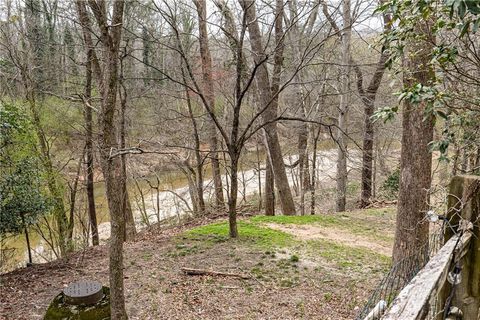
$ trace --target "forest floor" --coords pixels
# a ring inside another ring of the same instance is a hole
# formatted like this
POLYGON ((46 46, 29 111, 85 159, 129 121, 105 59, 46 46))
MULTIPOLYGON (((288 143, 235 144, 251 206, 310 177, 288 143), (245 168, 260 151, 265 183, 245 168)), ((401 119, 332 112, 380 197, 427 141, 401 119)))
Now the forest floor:
MULTIPOLYGON (((368 298, 369 294, 389 267, 396 211, 390 207, 311 216, 245 216, 239 219, 239 239, 233 240, 228 239, 228 226, 224 216, 198 219, 179 227, 156 227, 142 232, 135 242, 125 244, 125 296, 129 319, 352 319, 368 298), (228 276, 193 276, 182 273, 181 267, 194 268, 238 274, 249 278, 245 279, 228 276)), ((42 319, 51 300, 70 282, 81 279, 95 279, 108 286, 108 246, 89 247, 63 260, 24 268, 0 276, 0 319, 42 319)))

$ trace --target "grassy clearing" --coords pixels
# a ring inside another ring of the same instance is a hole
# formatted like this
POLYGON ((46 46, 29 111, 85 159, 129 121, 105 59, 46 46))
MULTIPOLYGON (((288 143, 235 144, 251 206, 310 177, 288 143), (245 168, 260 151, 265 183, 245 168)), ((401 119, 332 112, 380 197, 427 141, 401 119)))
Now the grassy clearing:
MULTIPOLYGON (((277 261, 276 266, 281 269, 291 269, 306 260, 326 263, 344 271, 349 270, 358 271, 365 268, 369 270, 382 272, 386 270, 390 263, 390 257, 383 255, 368 248, 353 247, 345 244, 326 239, 302 240, 288 233, 270 228, 266 225, 270 223, 285 225, 315 225, 340 229, 345 232, 354 235, 360 235, 375 242, 383 241, 391 244, 391 236, 385 233, 389 226, 388 222, 394 218, 394 209, 372 209, 338 214, 307 216, 255 216, 246 220, 238 222, 239 239, 229 240, 227 221, 198 227, 187 231, 178 238, 179 243, 175 255, 185 255, 195 253, 201 250, 214 248, 217 244, 228 245, 245 248, 249 250, 263 250, 262 257, 277 261)), ((266 277, 267 273, 275 274, 271 268, 267 270, 264 265, 260 264, 250 271, 260 278, 266 277)))
MULTIPOLYGON (((288 247, 296 243, 293 236, 284 232, 261 226, 257 224, 246 221, 239 221, 238 224, 239 234, 240 232, 239 238, 235 240, 241 243, 252 244, 263 249, 271 249, 277 247, 288 247)), ((201 241, 210 244, 221 242, 229 241, 228 222, 216 223, 194 228, 185 232, 184 237, 191 240, 201 241)))

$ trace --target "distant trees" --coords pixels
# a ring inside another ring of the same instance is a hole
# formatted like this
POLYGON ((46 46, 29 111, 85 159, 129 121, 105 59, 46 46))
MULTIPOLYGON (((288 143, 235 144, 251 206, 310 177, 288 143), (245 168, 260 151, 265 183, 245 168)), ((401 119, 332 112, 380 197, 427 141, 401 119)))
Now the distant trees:
POLYGON ((12 71, 15 76, 8 74, 16 78, 16 82, 20 85, 21 91, 16 93, 22 95, 29 108, 32 127, 36 136, 36 143, 39 151, 38 156, 46 178, 47 186, 51 199, 51 211, 54 217, 56 226, 56 243, 62 256, 73 250, 73 244, 68 231, 69 225, 63 193, 63 185, 59 178, 57 169, 52 158, 50 142, 42 115, 45 92, 55 85, 51 79, 53 75, 48 60, 49 55, 52 51, 54 26, 50 18, 43 15, 42 3, 38 0, 30 0, 25 3, 24 14, 25 24, 20 24, 17 19, 7 16, 9 23, 2 24, 0 30, 2 49, 8 60, 16 69, 12 71))

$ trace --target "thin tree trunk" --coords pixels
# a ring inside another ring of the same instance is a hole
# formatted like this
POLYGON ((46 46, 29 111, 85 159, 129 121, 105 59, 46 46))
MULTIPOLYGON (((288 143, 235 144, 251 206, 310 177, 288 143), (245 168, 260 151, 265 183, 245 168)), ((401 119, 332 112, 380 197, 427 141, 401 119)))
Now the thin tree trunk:
MULTIPOLYGON (((308 129, 305 123, 301 125, 299 134, 298 138, 299 166, 299 181, 300 203, 300 214, 305 216, 305 191, 309 188, 308 167, 308 156, 307 152, 308 138, 308 129)), ((303 119, 305 119, 304 112, 302 112, 303 119)))
MULTIPOLYGON (((123 205, 125 217, 125 230, 124 241, 133 241, 136 235, 136 231, 135 222, 128 192, 127 183, 126 154, 121 154, 122 176, 123 174, 122 180, 124 191, 124 203, 123 205)), ((124 82, 123 55, 120 64, 119 90, 120 102, 120 128, 119 132, 120 140, 120 149, 125 149, 126 145, 126 113, 128 94, 124 82)))
POLYGON ((78 183, 82 166, 83 159, 85 155, 85 147, 81 156, 78 163, 76 174, 73 184, 70 189, 70 200, 69 221, 67 231, 67 242, 71 247, 68 251, 74 251, 73 236, 74 229, 75 223, 75 219, 74 215, 75 211, 76 198, 78 187, 78 183))
POLYGON ((360 207, 363 208, 369 205, 371 200, 372 194, 372 186, 373 164, 373 152, 374 134, 373 121, 371 118, 374 112, 374 100, 370 100, 365 106, 364 133, 363 141, 362 162, 361 191, 361 202, 360 207))
POLYGON ((87 50, 86 73, 85 94, 84 113, 85 125, 86 163, 86 187, 88 206, 88 214, 93 246, 99 245, 98 224, 97 226, 96 211, 94 193, 94 172, 93 127, 93 119, 92 110, 90 103, 92 88, 92 49, 88 48, 87 50))
POLYGON ((68 251, 67 234, 68 221, 63 196, 60 185, 57 178, 57 173, 53 165, 50 153, 50 147, 41 121, 39 108, 37 99, 41 94, 43 87, 48 81, 45 81, 46 73, 44 66, 45 44, 42 38, 44 36, 40 14, 42 10, 39 6, 39 2, 27 1, 25 9, 26 22, 25 22, 29 47, 31 51, 32 57, 31 65, 21 68, 21 75, 23 84, 25 88, 26 96, 32 116, 32 123, 38 142, 42 164, 46 174, 47 186, 52 198, 52 212, 57 226, 58 240, 61 255, 64 256, 68 251))
POLYGON ((344 26, 342 34, 342 63, 343 67, 341 73, 341 90, 338 120, 337 140, 338 148, 338 152, 336 178, 337 187, 336 204, 336 212, 345 211, 346 205, 347 175, 347 147, 345 139, 345 134, 347 130, 347 117, 349 105, 349 96, 350 66, 351 60, 350 56, 351 36, 351 4, 350 0, 343 0, 343 16, 344 26))
POLYGON ((33 125, 39 142, 42 162, 47 178, 47 186, 51 194, 53 205, 53 216, 56 222, 58 235, 58 243, 61 256, 65 256, 71 247, 68 242, 67 232, 68 228, 68 219, 66 213, 62 192, 56 177, 57 173, 55 171, 50 155, 48 143, 40 121, 40 117, 37 108, 32 92, 32 96, 28 99, 29 101, 30 108, 33 118, 33 125))
MULTIPOLYGON (((200 141, 197 123, 194 116, 193 111, 189 89, 185 86, 185 93, 189 115, 190 119, 192 123, 193 131, 193 135, 195 151, 196 169, 196 176, 195 185, 197 196, 197 201, 198 213, 202 215, 205 211, 204 190, 203 166, 203 162, 200 149, 200 141)), ((183 66, 181 70, 183 80, 186 84, 186 78, 183 66)))
POLYGON ((264 194, 265 194, 265 209, 264 213, 268 216, 275 216, 275 183, 274 174, 271 161, 270 156, 268 152, 268 147, 265 138, 265 146, 267 151, 265 164, 266 166, 264 194))
POLYGON ((24 229, 25 239, 27 244, 28 260, 28 264, 30 264, 31 265, 33 263, 31 250, 31 246, 29 237, 28 228, 25 222, 25 219, 23 214, 21 214, 22 223, 24 227, 24 229))
POLYGON ((236 210, 238 191, 238 176, 237 178, 238 170, 238 159, 236 155, 232 155, 234 156, 230 160, 230 175, 231 179, 230 186, 230 194, 228 200, 229 224, 229 232, 230 238, 238 238, 238 233, 236 217, 236 210))
POLYGON ((259 212, 262 208, 263 206, 262 192, 261 165, 260 155, 259 146, 259 139, 257 135, 256 144, 256 153, 257 161, 256 165, 257 165, 258 183, 259 201, 258 208, 259 212))
MULTIPOLYGON (((298 20, 298 10, 296 1, 287 1, 290 14, 290 21, 291 25, 289 26, 291 30, 288 34, 291 45, 292 51, 296 57, 300 57, 305 49, 304 39, 309 39, 313 27, 311 19, 315 19, 318 12, 318 4, 313 9, 311 13, 302 28, 298 20)), ((305 194, 310 187, 309 169, 308 152, 307 154, 308 144, 308 123, 304 121, 299 124, 298 133, 298 162, 299 182, 298 180, 300 199, 300 214, 305 215, 305 194)), ((297 85, 296 92, 297 97, 296 100, 300 105, 299 110, 300 114, 300 118, 306 120, 306 116, 307 98, 303 86, 306 69, 300 69, 295 76, 295 81, 297 85)))
MULTIPOLYGON (((406 98, 403 103, 402 134, 402 145, 400 165, 400 187, 399 191, 395 240, 393 251, 393 259, 395 263, 410 255, 415 254, 428 240, 428 221, 424 218, 429 206, 429 191, 431 184, 432 155, 427 145, 432 141, 434 128, 432 115, 425 116, 426 103, 412 104, 406 98)), ((406 47, 405 60, 404 87, 410 87, 416 84, 429 85, 434 77, 434 72, 429 64, 433 41, 426 41, 409 42, 406 47)), ((415 27, 417 33, 431 36, 429 32, 429 21, 415 27)))
MULTIPOLYGON (((199 25, 199 35, 200 53, 202 61, 202 72, 205 97, 210 109, 214 111, 215 109, 215 101, 214 86, 212 74, 212 61, 208 41, 206 13, 206 0, 194 0, 197 9, 199 25)), ((207 122, 207 130, 209 135, 210 153, 215 194, 215 199, 217 208, 224 208, 224 202, 223 189, 221 177, 220 164, 218 154, 218 146, 217 131, 214 123, 209 119, 207 122)))
POLYGON ((317 152, 317 146, 318 140, 320 136, 320 132, 321 128, 319 126, 316 133, 312 134, 313 146, 313 152, 312 150, 313 156, 312 160, 311 189, 310 188, 311 193, 310 214, 313 215, 315 214, 316 198, 315 200, 316 184, 316 174, 317 152))
MULTIPOLYGON (((386 67, 386 62, 389 56, 388 51, 383 51, 381 54, 374 73, 366 90, 363 87, 363 75, 359 65, 354 65, 354 69, 357 75, 357 89, 364 105, 364 130, 362 154, 362 167, 361 190, 361 196, 360 207, 365 208, 370 202, 373 194, 372 190, 374 177, 372 177, 373 173, 373 157, 374 135, 374 129, 372 117, 374 113, 376 96, 378 90, 386 67)), ((389 32, 391 29, 391 16, 385 13, 383 17, 384 28, 384 32, 389 32)), ((382 4, 385 0, 381 0, 382 4)))

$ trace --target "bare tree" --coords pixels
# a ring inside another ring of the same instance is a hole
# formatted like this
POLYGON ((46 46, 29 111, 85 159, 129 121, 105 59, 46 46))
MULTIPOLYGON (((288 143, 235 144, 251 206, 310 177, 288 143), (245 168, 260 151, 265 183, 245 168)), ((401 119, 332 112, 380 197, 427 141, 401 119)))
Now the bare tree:
POLYGON ((85 2, 78 0, 76 4, 78 14, 84 35, 88 47, 92 48, 96 73, 96 78, 101 97, 101 109, 99 117, 100 132, 99 137, 99 147, 102 171, 105 179, 106 192, 110 215, 111 234, 110 241, 109 268, 111 299, 111 313, 112 319, 127 319, 124 296, 123 271, 123 245, 125 225, 125 200, 126 193, 124 181, 125 177, 122 171, 122 162, 120 156, 114 156, 113 151, 118 150, 118 141, 116 135, 115 115, 118 84, 119 53, 122 29, 124 1, 120 0, 113 3, 111 22, 108 18, 106 2, 92 0, 88 2, 90 8, 96 20, 96 25, 100 32, 100 38, 102 49, 102 65, 100 65, 90 35, 92 29, 85 2))

